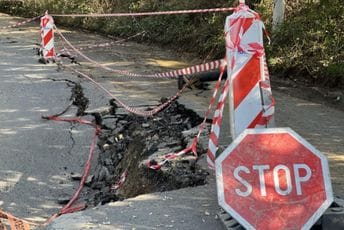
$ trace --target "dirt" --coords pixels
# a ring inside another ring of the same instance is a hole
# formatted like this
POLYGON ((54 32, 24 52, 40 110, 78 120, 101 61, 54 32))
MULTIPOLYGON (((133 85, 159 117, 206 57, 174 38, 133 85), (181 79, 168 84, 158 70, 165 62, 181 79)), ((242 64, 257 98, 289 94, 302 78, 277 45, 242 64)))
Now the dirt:
POLYGON ((84 115, 89 103, 89 99, 85 97, 84 93, 83 92, 81 84, 75 83, 72 89, 71 98, 70 96, 70 101, 72 101, 72 105, 76 106, 78 109, 76 113, 76 116, 80 116, 84 115))

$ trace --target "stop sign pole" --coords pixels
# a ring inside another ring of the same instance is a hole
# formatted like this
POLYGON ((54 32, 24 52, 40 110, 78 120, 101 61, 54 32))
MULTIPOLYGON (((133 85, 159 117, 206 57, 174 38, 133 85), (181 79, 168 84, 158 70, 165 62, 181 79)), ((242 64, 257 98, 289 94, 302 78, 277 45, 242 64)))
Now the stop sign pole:
POLYGON ((327 158, 299 135, 289 128, 270 128, 266 129, 248 129, 236 138, 233 142, 216 160, 216 168, 217 188, 219 204, 234 218, 247 229, 310 229, 332 203, 333 197, 327 158))

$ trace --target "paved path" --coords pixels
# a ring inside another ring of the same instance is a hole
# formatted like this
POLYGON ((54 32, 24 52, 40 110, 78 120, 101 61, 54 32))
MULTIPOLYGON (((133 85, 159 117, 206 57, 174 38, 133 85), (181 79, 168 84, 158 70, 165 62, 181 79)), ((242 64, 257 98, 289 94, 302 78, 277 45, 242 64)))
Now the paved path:
POLYGON ((182 189, 168 192, 147 194, 119 202, 112 203, 87 210, 81 213, 76 213, 63 216, 55 221, 48 229, 54 230, 71 229, 140 229, 203 229, 205 230, 210 229, 224 229, 217 216, 219 209, 216 202, 216 194, 214 180, 207 185, 198 187, 182 189))

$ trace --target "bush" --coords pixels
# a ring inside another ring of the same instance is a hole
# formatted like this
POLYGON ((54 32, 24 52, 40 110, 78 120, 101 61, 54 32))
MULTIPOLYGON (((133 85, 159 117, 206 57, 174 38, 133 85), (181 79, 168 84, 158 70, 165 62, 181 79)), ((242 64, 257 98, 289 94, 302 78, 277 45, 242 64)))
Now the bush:
POLYGON ((341 0, 334 0, 330 2, 326 1, 320 1, 320 3, 311 3, 305 4, 298 8, 293 10, 293 12, 288 19, 273 35, 273 43, 270 52, 270 63, 273 68, 273 72, 283 76, 291 77, 304 80, 312 84, 320 84, 332 87, 344 88, 344 48, 344 7, 341 3, 341 0))

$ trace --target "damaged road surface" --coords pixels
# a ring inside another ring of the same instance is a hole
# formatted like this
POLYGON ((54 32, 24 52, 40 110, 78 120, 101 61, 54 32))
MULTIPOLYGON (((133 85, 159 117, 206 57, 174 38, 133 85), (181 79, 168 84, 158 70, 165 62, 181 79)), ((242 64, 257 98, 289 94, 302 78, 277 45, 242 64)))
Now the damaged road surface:
MULTIPOLYGON (((138 117, 137 115, 119 113, 116 108, 112 107, 109 114, 102 117, 102 133, 99 138, 98 146, 100 150, 99 159, 90 187, 95 190, 93 197, 89 197, 89 201, 95 205, 99 203, 104 203, 132 197, 145 193, 160 192, 177 189, 185 187, 203 185, 207 175, 206 171, 196 164, 196 160, 192 153, 181 158, 172 160, 164 164, 160 170, 154 170, 149 168, 146 163, 148 162, 153 165, 157 163, 156 160, 167 154, 176 153, 186 148, 192 143, 195 132, 190 136, 190 130, 201 123, 202 119, 194 112, 186 108, 177 102, 173 102, 168 108, 151 118, 138 117), (120 180, 121 174, 125 177, 123 182, 116 187, 115 182, 120 180)), ((197 153, 202 154, 206 151, 200 144, 197 153)))
MULTIPOLYGON (((43 66, 37 63, 37 57, 32 49, 33 39, 38 34, 29 26, 24 32, 17 28, 1 31, 0 38, 0 125, 0 208, 16 216, 40 223, 45 221, 61 206, 55 201, 62 196, 69 196, 73 193, 77 183, 69 179, 71 172, 80 172, 87 157, 85 153, 88 149, 88 141, 91 134, 88 127, 78 127, 77 133, 70 124, 58 124, 42 120, 40 116, 57 113, 62 108, 70 104, 70 100, 72 85, 62 80, 64 76, 56 72, 56 66, 43 66), (60 79, 60 81, 53 81, 49 79, 60 79)), ((12 18, 0 13, 0 25, 7 25, 12 18)))

